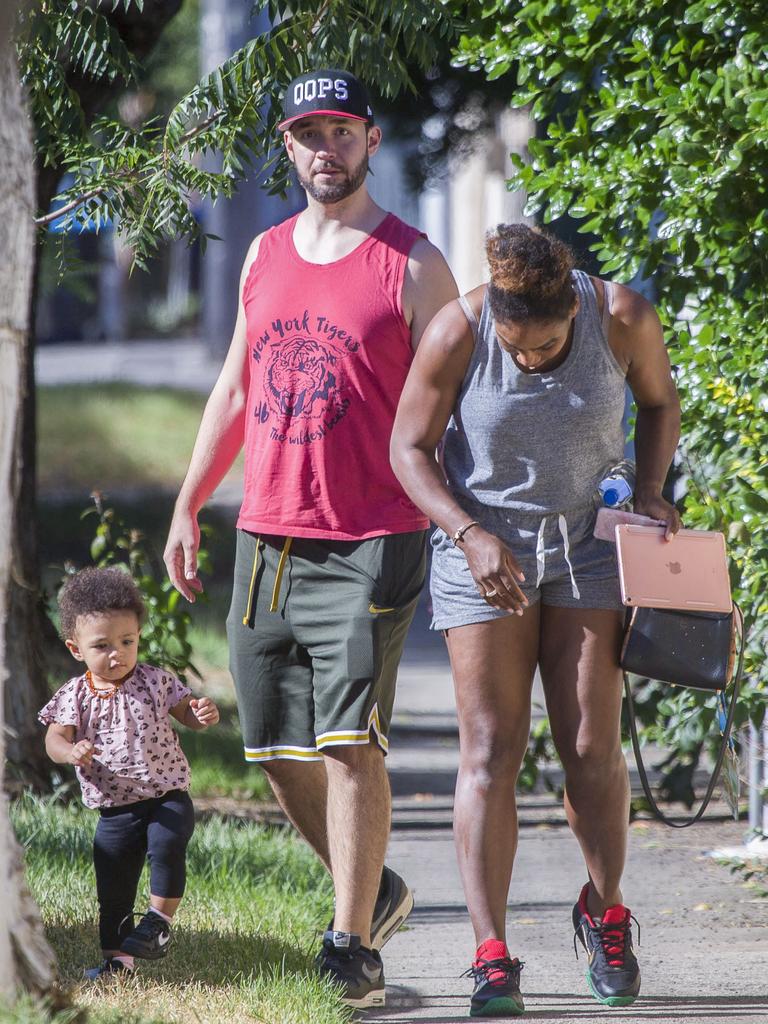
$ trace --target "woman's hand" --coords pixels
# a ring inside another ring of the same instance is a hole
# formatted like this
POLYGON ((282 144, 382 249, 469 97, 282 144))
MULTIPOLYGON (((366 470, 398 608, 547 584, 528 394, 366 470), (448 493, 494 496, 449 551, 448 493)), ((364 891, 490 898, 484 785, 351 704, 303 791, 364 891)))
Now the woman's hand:
POLYGON ((525 577, 510 549, 499 539, 476 525, 465 534, 460 545, 465 556, 471 573, 478 590, 490 606, 506 610, 521 615, 528 605, 528 601, 518 583, 524 581, 525 577))
POLYGON ((666 524, 665 539, 670 541, 682 526, 680 516, 675 506, 667 502, 659 493, 644 495, 636 492, 633 503, 633 512, 647 516, 666 524))

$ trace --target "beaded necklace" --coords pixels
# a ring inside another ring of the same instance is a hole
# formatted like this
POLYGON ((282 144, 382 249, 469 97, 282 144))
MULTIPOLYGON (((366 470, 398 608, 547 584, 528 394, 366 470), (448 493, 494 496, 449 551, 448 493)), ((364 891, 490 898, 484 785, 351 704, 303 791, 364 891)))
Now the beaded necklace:
POLYGON ((110 684, 111 689, 102 688, 98 688, 93 682, 91 671, 87 670, 85 674, 85 679, 91 693, 96 697, 102 700, 112 698, 126 680, 129 678, 133 670, 120 679, 110 684))

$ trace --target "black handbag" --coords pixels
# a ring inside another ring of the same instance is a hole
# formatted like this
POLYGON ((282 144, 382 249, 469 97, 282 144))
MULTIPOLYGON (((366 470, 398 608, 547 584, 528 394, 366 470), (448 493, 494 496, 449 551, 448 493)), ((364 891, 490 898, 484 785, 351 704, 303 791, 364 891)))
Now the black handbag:
POLYGON ((623 671, 632 745, 643 790, 652 812, 665 824, 678 828, 687 827, 700 820, 710 801, 728 748, 743 668, 744 644, 743 614, 735 603, 732 611, 727 613, 692 612, 677 610, 635 607, 628 614, 620 660, 623 671), (733 687, 716 762, 702 802, 696 814, 687 819, 672 819, 660 810, 653 796, 642 759, 635 720, 634 706, 628 673, 669 683, 722 694, 733 675, 733 687))

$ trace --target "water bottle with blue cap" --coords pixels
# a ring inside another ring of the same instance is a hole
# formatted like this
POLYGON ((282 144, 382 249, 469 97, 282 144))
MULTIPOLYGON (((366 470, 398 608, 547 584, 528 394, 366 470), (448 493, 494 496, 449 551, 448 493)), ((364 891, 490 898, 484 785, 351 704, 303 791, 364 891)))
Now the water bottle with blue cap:
POLYGON ((611 469, 598 485, 598 489, 604 506, 612 508, 625 508, 631 504, 635 482, 635 464, 630 460, 625 459, 611 469))

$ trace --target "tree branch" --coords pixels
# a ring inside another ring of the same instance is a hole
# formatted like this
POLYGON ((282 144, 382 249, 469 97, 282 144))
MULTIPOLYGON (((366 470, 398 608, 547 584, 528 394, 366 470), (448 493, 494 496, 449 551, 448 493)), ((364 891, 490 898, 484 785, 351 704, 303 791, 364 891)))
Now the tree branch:
POLYGON ((106 191, 106 187, 101 186, 75 198, 63 206, 41 217, 34 218, 35 225, 39 227, 44 227, 75 209, 90 199, 102 194, 106 191))
MULTIPOLYGON (((38 227, 44 227, 52 223, 81 206, 90 199, 104 194, 108 190, 106 186, 99 186, 74 198, 63 206, 52 211, 45 215, 34 218, 34 224, 38 227)), ((182 146, 201 133, 217 120, 224 116, 225 111, 219 109, 198 125, 188 131, 180 138, 182 146)), ((161 158, 165 167, 171 155, 164 149, 162 153, 153 158, 150 162, 150 166, 161 158)), ((119 180, 131 177, 134 172, 116 175, 119 180)))

